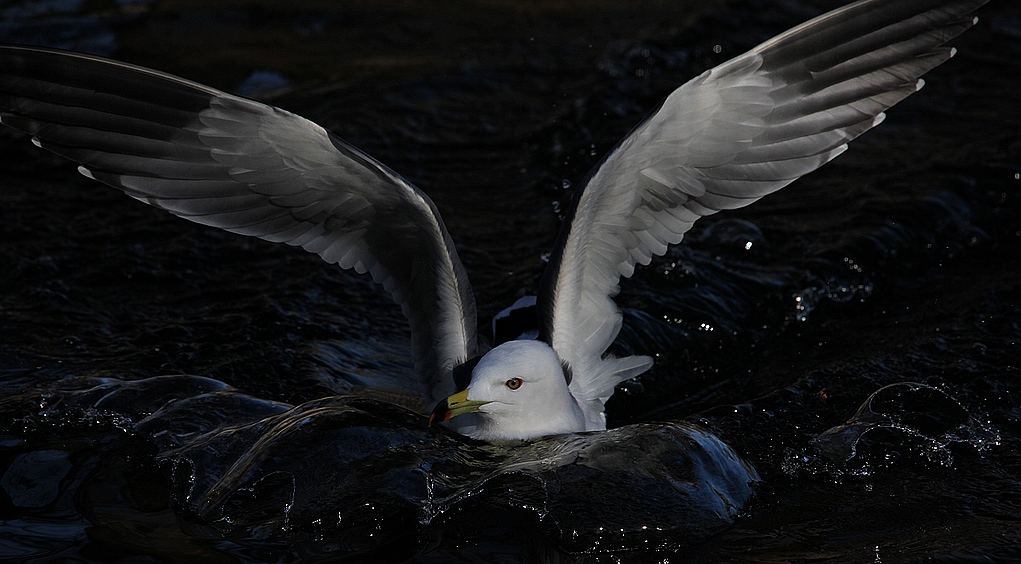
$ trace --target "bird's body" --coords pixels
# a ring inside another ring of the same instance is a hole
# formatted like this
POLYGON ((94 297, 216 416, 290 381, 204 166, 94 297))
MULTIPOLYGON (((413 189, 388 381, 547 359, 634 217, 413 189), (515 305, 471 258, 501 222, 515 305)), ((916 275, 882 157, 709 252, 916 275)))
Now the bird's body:
POLYGON ((198 223, 304 248, 331 263, 371 275, 397 302, 410 323, 415 373, 410 385, 425 401, 439 402, 432 419, 448 420, 454 429, 479 439, 522 439, 551 434, 605 429, 604 405, 616 385, 651 368, 648 356, 614 357, 606 353, 621 329, 622 317, 613 300, 620 280, 680 240, 700 217, 749 204, 825 164, 847 149, 847 143, 884 120, 884 111, 923 86, 920 76, 954 55, 944 44, 975 23, 970 13, 989 0, 860 0, 814 19, 700 75, 674 91, 597 166, 574 197, 538 291, 538 340, 509 342, 488 351, 477 337, 474 297, 464 269, 435 205, 426 195, 391 170, 314 123, 286 111, 159 72, 92 56, 32 47, 0 46, 0 121, 33 136, 34 143, 79 163, 82 174, 122 190, 137 199, 198 223), (457 391, 453 371, 473 365, 468 388, 457 391))

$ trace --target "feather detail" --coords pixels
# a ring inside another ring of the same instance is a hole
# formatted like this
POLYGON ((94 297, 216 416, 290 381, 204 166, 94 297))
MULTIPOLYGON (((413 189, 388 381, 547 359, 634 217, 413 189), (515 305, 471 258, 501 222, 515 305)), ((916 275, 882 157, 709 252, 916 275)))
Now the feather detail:
POLYGON ((987 0, 863 0, 822 15, 704 73, 678 88, 598 165, 575 196, 543 280, 538 302, 541 319, 540 338, 552 346, 577 375, 570 386, 592 421, 600 418, 604 402, 618 382, 646 370, 652 363, 647 357, 620 359, 603 356, 618 334, 621 316, 611 298, 618 292, 618 281, 680 241, 698 218, 750 204, 829 162, 847 149, 847 143, 882 121, 884 111, 921 87, 920 76, 951 57, 954 51, 942 45, 971 26, 975 19, 965 16, 987 0))

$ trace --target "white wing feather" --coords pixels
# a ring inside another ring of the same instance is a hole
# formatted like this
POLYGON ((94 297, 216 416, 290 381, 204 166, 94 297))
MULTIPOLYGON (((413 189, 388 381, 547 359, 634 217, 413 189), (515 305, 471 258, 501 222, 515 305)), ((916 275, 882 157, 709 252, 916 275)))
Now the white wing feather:
POLYGON ((974 24, 974 18, 964 16, 988 0, 864 0, 830 12, 795 28, 699 76, 677 89, 594 170, 588 182, 576 195, 543 281, 539 299, 541 323, 540 338, 550 344, 574 372, 570 390, 580 399, 594 428, 603 423, 603 405, 616 384, 651 367, 649 357, 607 358, 603 356, 619 332, 623 317, 611 298, 617 294, 620 276, 631 277, 636 264, 645 264, 681 240, 697 219, 724 210, 745 206, 825 164, 848 148, 847 143, 882 121, 886 109, 922 87, 921 75, 950 58, 954 51, 941 45, 974 24))
POLYGON ((35 48, 0 46, 0 121, 30 134, 38 145, 79 163, 81 173, 126 192, 132 197, 192 221, 237 233, 298 246, 346 269, 369 274, 390 293, 410 321, 418 385, 412 385, 430 403, 455 392, 451 368, 476 354, 475 304, 467 277, 435 206, 426 195, 381 164, 315 124, 294 114, 159 72, 87 55, 35 48))

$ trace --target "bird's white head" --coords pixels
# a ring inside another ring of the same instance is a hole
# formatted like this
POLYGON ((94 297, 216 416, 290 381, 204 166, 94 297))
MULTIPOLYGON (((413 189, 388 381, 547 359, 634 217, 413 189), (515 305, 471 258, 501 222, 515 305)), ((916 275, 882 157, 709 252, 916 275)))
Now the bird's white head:
POLYGON ((576 400, 570 393, 563 366, 556 352, 548 345, 539 341, 510 341, 495 348, 482 357, 474 369, 469 386, 464 390, 440 402, 430 417, 430 422, 443 421, 467 413, 477 413, 476 424, 462 430, 471 437, 481 439, 526 439, 547 435, 585 430, 585 418, 576 400))

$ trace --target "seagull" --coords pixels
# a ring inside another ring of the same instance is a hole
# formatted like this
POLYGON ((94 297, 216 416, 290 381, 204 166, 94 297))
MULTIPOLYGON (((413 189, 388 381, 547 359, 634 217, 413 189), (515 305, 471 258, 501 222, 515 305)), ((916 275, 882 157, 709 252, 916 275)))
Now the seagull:
POLYGON ((546 435, 606 429, 604 406, 617 384, 640 375, 653 365, 650 356, 615 357, 606 353, 621 329, 623 316, 613 301, 621 281, 680 241, 699 218, 750 204, 824 165, 847 149, 849 142, 883 121, 887 109, 924 86, 921 76, 955 54, 944 44, 976 23, 971 13, 989 0, 860 0, 819 16, 705 72, 676 89, 593 169, 584 185, 576 190, 539 285, 536 307, 539 329, 535 340, 511 340, 488 351, 477 335, 475 302, 467 275, 435 205, 428 196, 389 168, 322 127, 290 112, 154 70, 86 54, 29 46, 0 46, 0 122, 30 135, 34 144, 78 163, 80 173, 189 221, 302 248, 329 263, 370 275, 401 308, 410 325, 414 380, 409 386, 434 408, 428 420, 478 440, 525 440, 546 435), (465 389, 456 389, 461 375, 470 381, 465 389))

